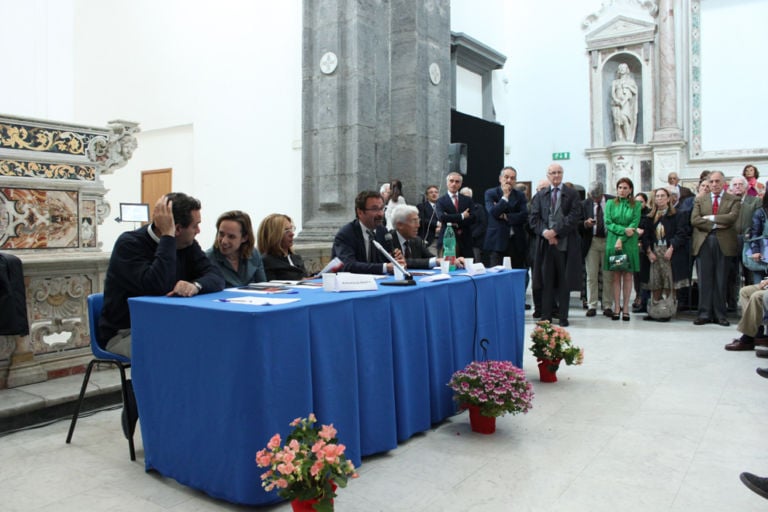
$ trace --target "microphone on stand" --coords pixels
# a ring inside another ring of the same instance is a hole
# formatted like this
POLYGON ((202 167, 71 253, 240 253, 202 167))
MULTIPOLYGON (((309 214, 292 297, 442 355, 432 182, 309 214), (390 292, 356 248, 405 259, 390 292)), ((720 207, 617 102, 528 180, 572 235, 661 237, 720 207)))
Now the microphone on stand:
POLYGON ((385 241, 385 248, 388 253, 391 254, 394 252, 394 246, 393 237, 391 233, 392 232, 387 231, 384 237, 385 241))
MULTIPOLYGON (((384 281, 381 282, 382 285, 405 286, 414 285, 416 284, 411 274, 407 272, 403 266, 377 241, 374 238, 373 244, 386 259, 404 276, 404 280, 384 281)), ((385 235, 385 241, 391 241, 392 235, 388 233, 389 239, 387 239, 385 235)))

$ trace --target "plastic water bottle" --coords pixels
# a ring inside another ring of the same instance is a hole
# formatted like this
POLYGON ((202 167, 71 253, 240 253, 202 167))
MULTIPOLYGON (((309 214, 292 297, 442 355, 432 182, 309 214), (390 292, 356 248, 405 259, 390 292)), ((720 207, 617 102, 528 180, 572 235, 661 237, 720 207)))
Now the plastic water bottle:
POLYGON ((456 268, 455 262, 456 258, 456 240, 454 232, 450 224, 448 224, 445 229, 443 240, 443 258, 449 262, 449 270, 453 272, 456 268))

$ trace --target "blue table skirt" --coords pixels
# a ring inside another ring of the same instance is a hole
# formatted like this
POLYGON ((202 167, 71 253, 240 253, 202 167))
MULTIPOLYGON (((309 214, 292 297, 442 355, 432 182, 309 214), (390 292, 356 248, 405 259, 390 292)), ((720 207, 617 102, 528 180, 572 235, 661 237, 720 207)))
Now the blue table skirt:
POLYGON ((129 300, 132 320, 133 381, 139 409, 146 467, 208 494, 234 503, 263 504, 279 501, 277 494, 262 491, 259 477, 263 470, 255 465, 255 454, 278 431, 285 439, 292 419, 314 412, 321 424, 333 423, 350 459, 358 466, 363 456, 394 449, 402 441, 455 413, 451 390, 446 385, 454 371, 483 356, 477 341, 488 338, 488 359, 509 360, 522 367, 524 320, 524 271, 515 270, 472 277, 454 274, 450 280, 405 287, 379 287, 378 291, 330 293, 318 289, 302 290, 296 295, 272 295, 268 297, 300 298, 300 302, 278 306, 253 306, 216 301, 243 293, 223 292, 190 298, 141 297, 129 300))

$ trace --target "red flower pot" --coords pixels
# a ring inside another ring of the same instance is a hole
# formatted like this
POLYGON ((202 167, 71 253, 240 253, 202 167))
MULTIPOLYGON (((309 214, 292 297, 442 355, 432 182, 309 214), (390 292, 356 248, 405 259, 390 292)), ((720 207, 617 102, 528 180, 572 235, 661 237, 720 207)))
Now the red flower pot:
POLYGON ((484 434, 491 434, 495 432, 496 418, 482 415, 480 411, 480 407, 475 405, 466 405, 469 410, 470 423, 472 431, 484 434))
POLYGON ((556 360, 539 360, 538 366, 539 370, 540 378, 541 382, 557 382, 556 372, 559 366, 560 359, 556 360))
MULTIPOLYGON (((295 499, 291 501, 292 510, 295 512, 316 512, 313 506, 319 500, 315 499, 303 500, 295 499)), ((333 500, 330 501, 333 502, 333 500)))
MULTIPOLYGON (((291 507, 294 512, 316 512, 314 505, 319 501, 317 498, 305 500, 295 499, 291 501, 291 507)), ((337 486, 333 480, 331 480, 331 485, 334 492, 337 488, 337 486)), ((330 500, 332 507, 333 505, 333 499, 330 500)))

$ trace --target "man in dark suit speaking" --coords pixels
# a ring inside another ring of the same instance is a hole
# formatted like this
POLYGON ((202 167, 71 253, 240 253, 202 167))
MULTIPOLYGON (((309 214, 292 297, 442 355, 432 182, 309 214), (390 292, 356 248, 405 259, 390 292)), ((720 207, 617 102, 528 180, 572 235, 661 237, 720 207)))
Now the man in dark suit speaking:
MULTIPOLYGON (((401 252, 409 269, 430 269, 441 264, 442 258, 438 258, 430 252, 425 241, 418 236, 418 232, 420 224, 419 211, 416 207, 407 205, 397 205, 392 213, 391 219, 395 229, 391 230, 393 249, 401 252)), ((464 268, 464 259, 460 257, 456 259, 457 267, 464 268)))
MULTIPOLYGON (((358 194, 355 200, 356 219, 341 227, 335 236, 332 251, 332 257, 338 257, 344 264, 342 271, 347 272, 367 274, 382 274, 393 273, 393 267, 372 243, 374 239, 388 250, 392 251, 391 244, 385 238, 386 230, 383 226, 384 212, 384 203, 380 193, 373 191, 363 191, 358 194)), ((395 256, 402 265, 402 257, 395 256)))

